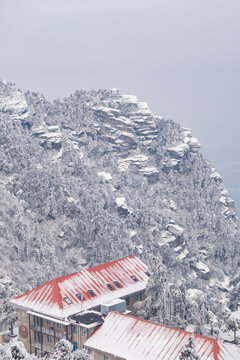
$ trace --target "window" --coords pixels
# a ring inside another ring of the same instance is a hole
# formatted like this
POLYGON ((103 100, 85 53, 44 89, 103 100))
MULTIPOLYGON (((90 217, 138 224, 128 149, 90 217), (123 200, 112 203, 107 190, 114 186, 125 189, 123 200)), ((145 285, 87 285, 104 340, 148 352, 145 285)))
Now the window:
POLYGON ((122 288, 122 285, 116 280, 112 282, 114 283, 114 285, 118 288, 122 288))
POLYGON ((129 296, 122 299, 126 301, 126 306, 128 306, 130 302, 130 300, 129 296))
POLYGON ((88 329, 84 328, 82 328, 82 336, 86 337, 87 339, 88 335, 88 329))
POLYGON ((40 332, 36 331, 34 334, 35 341, 41 344, 43 343, 43 334, 40 332))
POLYGON ((50 325, 52 325, 52 321, 48 320, 47 319, 47 324, 50 325))
POLYGON ((116 289, 115 288, 111 283, 107 283, 106 285, 108 288, 108 289, 112 291, 116 289))
POLYGON ((149 271, 145 271, 145 273, 149 278, 151 275, 149 271))
POLYGON ((72 333, 75 333, 76 335, 77 331, 77 326, 73 325, 71 325, 72 329, 72 333))
POLYGON ((58 323, 57 322, 57 327, 60 328, 62 328, 62 324, 58 323))
POLYGON ((52 336, 51 335, 47 335, 47 341, 50 343, 52 343, 52 336))
POLYGON ((71 304, 72 302, 70 298, 68 297, 64 297, 66 298, 63 298, 67 304, 71 304))
POLYGON ((42 318, 35 316, 33 318, 35 326, 36 325, 42 326, 42 318))
POLYGON ((140 280, 134 275, 131 275, 131 278, 136 282, 140 280))
POLYGON ((137 293, 136 296, 136 301, 142 301, 142 293, 137 293))
POLYGON ((76 296, 80 301, 83 301, 84 299, 84 295, 79 293, 77 293, 76 296))
POLYGON ((73 349, 74 351, 78 349, 78 347, 77 342, 73 342, 73 349))
POLYGON ((109 360, 109 359, 108 355, 104 354, 104 360, 109 360))
POLYGON ((92 297, 95 297, 96 295, 93 290, 89 289, 88 292, 92 297))

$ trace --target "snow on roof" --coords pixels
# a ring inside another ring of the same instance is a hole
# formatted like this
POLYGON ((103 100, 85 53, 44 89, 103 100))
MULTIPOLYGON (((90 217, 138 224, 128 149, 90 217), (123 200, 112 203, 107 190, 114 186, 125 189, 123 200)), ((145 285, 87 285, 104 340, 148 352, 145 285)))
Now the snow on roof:
POLYGON ((12 304, 18 307, 54 317, 64 319, 83 310, 86 310, 99 305, 107 301, 128 295, 145 289, 147 283, 148 277, 145 272, 147 271, 147 267, 135 254, 128 257, 88 269, 84 269, 75 273, 54 279, 38 287, 11 300, 12 304), (113 283, 116 281, 122 286, 120 288, 113 283), (131 275, 133 275, 139 280, 135 282, 131 275), (106 285, 111 283, 113 290, 106 285))
MULTIPOLYGON (((99 350, 105 353, 112 354, 120 358, 131 360, 177 360, 185 344, 187 344, 192 333, 167 326, 155 323, 127 315, 111 311, 106 318, 102 326, 94 332, 90 338, 85 342, 84 346, 94 349, 99 350)), ((240 359, 240 349, 237 348, 218 340, 195 334, 195 340, 196 350, 199 356, 199 360, 235 360, 240 359)))
POLYGON ((108 306, 108 307, 119 304, 120 303, 125 303, 125 300, 118 298, 116 299, 111 300, 104 302, 106 303, 101 304, 104 306, 108 306))

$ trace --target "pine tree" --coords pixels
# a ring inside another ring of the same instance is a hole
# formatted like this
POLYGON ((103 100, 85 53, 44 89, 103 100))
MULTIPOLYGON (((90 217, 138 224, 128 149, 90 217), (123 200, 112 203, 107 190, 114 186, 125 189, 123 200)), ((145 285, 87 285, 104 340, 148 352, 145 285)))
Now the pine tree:
POLYGON ((73 345, 67 340, 63 339, 62 339, 58 341, 55 346, 55 350, 51 360, 72 360, 73 345))
POLYGON ((179 356, 179 360, 198 360, 199 358, 199 356, 197 354, 194 341, 194 336, 192 335, 189 339, 188 343, 185 345, 179 356))
POLYGON ((183 282, 179 281, 178 282, 171 286, 170 293, 171 291, 171 296, 170 317, 170 325, 178 328, 183 330, 187 327, 186 314, 187 303, 186 298, 186 288, 183 282))
POLYGON ((7 359, 6 350, 3 345, 0 344, 0 358, 1 360, 5 360, 9 359, 8 357, 7 359))
POLYGON ((136 303, 135 307, 137 311, 137 316, 149 320, 155 321, 164 324, 169 324, 170 316, 170 293, 167 280, 165 268, 160 259, 159 258, 154 260, 156 265, 153 268, 152 275, 149 280, 147 285, 146 290, 147 297, 141 302, 136 303))
POLYGON ((73 354, 73 360, 94 360, 94 357, 92 355, 88 354, 87 350, 85 349, 81 349, 83 350, 76 350, 73 354))
POLYGON ((28 355, 28 354, 25 348, 24 347, 23 343, 16 341, 18 342, 13 343, 10 347, 6 352, 6 356, 7 355, 9 359, 16 360, 20 360, 27 359, 28 355))

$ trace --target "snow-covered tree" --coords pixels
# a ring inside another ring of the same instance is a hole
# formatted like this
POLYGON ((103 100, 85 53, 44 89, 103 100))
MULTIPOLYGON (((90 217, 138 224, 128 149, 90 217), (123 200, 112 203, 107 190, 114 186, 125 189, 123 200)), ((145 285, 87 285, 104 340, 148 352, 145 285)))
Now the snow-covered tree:
POLYGON ((3 360, 7 360, 6 350, 4 346, 0 344, 0 359, 3 360))
POLYGON ((51 360, 72 360, 73 345, 67 340, 63 339, 62 339, 58 341, 55 346, 55 350, 53 355, 51 358, 51 360))
POLYGON ((149 279, 146 289, 146 297, 143 301, 136 303, 135 307, 137 312, 137 316, 146 319, 158 322, 164 324, 169 324, 170 316, 170 293, 165 268, 160 258, 154 258, 155 264, 153 268, 152 275, 149 279))
POLYGON ((238 309, 238 304, 240 300, 240 271, 238 271, 238 272, 230 282, 231 290, 230 288, 229 297, 229 307, 231 311, 239 310, 238 309))
POLYGON ((192 335, 189 339, 188 343, 185 345, 179 356, 179 360, 198 360, 199 358, 199 356, 197 354, 194 341, 194 336, 192 335))
POLYGON ((88 353, 86 349, 79 350, 73 351, 73 346, 68 340, 62 339, 56 343, 55 348, 54 354, 52 356, 49 360, 94 360, 94 357, 88 353))
POLYGON ((184 283, 180 281, 177 282, 177 283, 171 286, 170 291, 171 296, 170 297, 171 304, 170 309, 170 325, 171 325, 180 329, 185 329, 187 325, 186 314, 187 303, 186 296, 186 289, 184 283))
POLYGON ((234 338, 233 342, 236 343, 238 342, 237 336, 237 332, 240 327, 240 320, 230 316, 228 320, 227 319, 226 323, 228 330, 233 331, 234 337, 234 338))
POLYGON ((21 360, 26 359, 28 358, 28 354, 22 342, 16 341, 7 349, 6 354, 10 360, 21 360))
POLYGON ((87 353, 89 352, 85 349, 81 349, 83 350, 78 350, 74 351, 73 356, 73 360, 94 360, 94 357, 91 355, 87 353))

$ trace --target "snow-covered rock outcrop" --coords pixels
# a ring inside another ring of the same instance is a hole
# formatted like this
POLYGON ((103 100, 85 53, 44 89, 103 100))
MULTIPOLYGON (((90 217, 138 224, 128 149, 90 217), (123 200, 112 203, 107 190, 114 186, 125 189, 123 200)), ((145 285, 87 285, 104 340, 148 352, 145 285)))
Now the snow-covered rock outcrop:
POLYGON ((29 114, 28 107, 25 97, 21 91, 17 90, 14 86, 10 86, 4 81, 0 81, 0 113, 1 111, 5 114, 8 114, 12 119, 19 120, 23 120, 27 118, 29 114))
POLYGON ((146 146, 151 144, 152 141, 157 137, 158 131, 156 127, 156 121, 152 113, 149 109, 147 103, 139 101, 136 96, 128 95, 120 95, 115 89, 112 93, 112 102, 102 101, 101 105, 90 107, 93 112, 96 125, 105 128, 107 132, 104 138, 112 144, 112 148, 118 155, 120 171, 127 171, 130 165, 135 166, 141 173, 147 177, 154 177, 158 176, 158 169, 149 162, 149 157, 144 153, 136 151, 139 142, 140 143, 146 146), (128 109, 128 115, 125 114, 126 109, 128 109))
POLYGON ((127 216, 127 215, 132 213, 132 212, 131 208, 128 207, 127 202, 125 197, 117 197, 115 200, 116 206, 117 204, 119 214, 124 215, 122 216, 127 216))
POLYGON ((62 145, 62 134, 61 134, 59 126, 54 125, 54 126, 45 127, 33 128, 32 131, 32 135, 36 137, 40 140, 40 145, 44 147, 49 148, 60 149, 62 145))
POLYGON ((201 278, 207 280, 209 280, 211 276, 211 274, 210 270, 207 265, 200 261, 191 266, 196 271, 196 275, 201 278))

